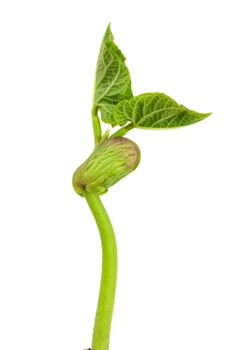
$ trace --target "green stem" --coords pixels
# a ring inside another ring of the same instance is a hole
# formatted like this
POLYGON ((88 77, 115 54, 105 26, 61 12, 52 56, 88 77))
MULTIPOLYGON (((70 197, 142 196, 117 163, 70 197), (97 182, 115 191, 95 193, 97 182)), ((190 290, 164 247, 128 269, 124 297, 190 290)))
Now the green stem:
POLYGON ((121 137, 123 136, 129 131, 134 128, 134 127, 133 123, 131 123, 121 128, 113 134, 112 133, 111 137, 118 137, 122 136, 121 137))
POLYGON ((108 215, 98 195, 91 193, 85 192, 85 197, 94 217, 99 230, 102 246, 102 272, 99 296, 92 341, 92 350, 109 350, 109 343, 111 324, 114 304, 117 276, 117 248, 116 241, 112 225, 108 215))
POLYGON ((94 139, 95 145, 99 143, 101 139, 102 135, 101 126, 100 121, 98 115, 98 108, 95 106, 93 106, 92 111, 92 123, 93 127, 94 139))

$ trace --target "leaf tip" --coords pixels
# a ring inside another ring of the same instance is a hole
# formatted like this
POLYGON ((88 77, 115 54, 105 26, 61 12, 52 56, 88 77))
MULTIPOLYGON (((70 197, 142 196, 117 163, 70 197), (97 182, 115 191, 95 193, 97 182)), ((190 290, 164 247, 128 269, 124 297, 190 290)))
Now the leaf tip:
POLYGON ((201 114, 203 119, 209 117, 212 113, 213 112, 209 112, 207 113, 203 113, 201 114))
POLYGON ((114 37, 111 30, 111 22, 109 22, 106 29, 104 36, 104 40, 108 40, 113 41, 114 39, 114 37))

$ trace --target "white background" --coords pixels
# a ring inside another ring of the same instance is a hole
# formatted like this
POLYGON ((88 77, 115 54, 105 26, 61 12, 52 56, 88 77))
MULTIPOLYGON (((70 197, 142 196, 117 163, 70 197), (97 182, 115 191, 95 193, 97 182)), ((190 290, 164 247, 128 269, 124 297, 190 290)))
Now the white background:
POLYGON ((0 150, 1 154, 0 209, 0 346, 1 350, 81 350, 90 346, 100 278, 101 251, 98 233, 85 201, 74 193, 71 183, 73 171, 91 152, 93 143, 90 114, 94 72, 100 42, 107 24, 111 21, 116 42, 126 55, 135 94, 152 91, 165 92, 180 103, 202 112, 213 112, 212 116, 202 122, 186 128, 166 131, 133 130, 127 135, 139 144, 142 154, 141 164, 135 172, 112 188, 103 198, 115 228, 119 252, 119 277, 111 339, 111 350, 135 349, 176 350, 233 350, 233 226, 232 222, 233 186, 232 156, 233 142, 232 90, 233 72, 232 35, 233 29, 231 1, 148 1, 107 0, 89 1, 20 1, 2 0, 0 7, 0 150))

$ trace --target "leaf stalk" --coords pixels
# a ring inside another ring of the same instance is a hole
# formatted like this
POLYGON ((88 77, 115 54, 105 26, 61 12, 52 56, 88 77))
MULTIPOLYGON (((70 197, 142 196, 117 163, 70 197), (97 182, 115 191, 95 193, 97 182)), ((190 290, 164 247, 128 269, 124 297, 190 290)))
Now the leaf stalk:
POLYGON ((124 136, 127 132, 133 129, 134 127, 133 123, 131 123, 121 128, 117 131, 110 136, 112 137, 120 137, 124 136))
POLYGON ((97 107, 94 105, 92 109, 92 122, 94 138, 95 145, 96 145, 100 142, 102 137, 102 133, 100 121, 98 114, 98 107, 97 107))

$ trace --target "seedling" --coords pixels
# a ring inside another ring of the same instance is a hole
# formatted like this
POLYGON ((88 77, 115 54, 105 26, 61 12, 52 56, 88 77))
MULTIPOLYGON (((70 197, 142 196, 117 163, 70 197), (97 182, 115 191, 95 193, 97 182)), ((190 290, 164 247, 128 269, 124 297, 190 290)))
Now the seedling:
POLYGON ((202 114, 189 109, 179 104, 163 93, 154 92, 141 94, 137 96, 133 95, 129 71, 125 63, 125 57, 118 47, 114 42, 114 38, 109 25, 103 38, 97 63, 92 110, 92 121, 95 146, 93 152, 87 159, 75 172, 73 176, 73 187, 78 194, 86 199, 98 227, 102 245, 102 272, 99 296, 92 341, 92 350, 109 350, 110 331, 114 304, 117 276, 117 247, 113 228, 108 215, 99 196, 108 192, 108 188, 127 175, 137 167, 140 161, 140 151, 138 146, 132 141, 124 137, 132 128, 149 129, 167 129, 181 127, 193 124, 207 118, 211 113, 202 114), (110 126, 102 136, 100 119, 110 126), (118 126, 118 130, 113 133, 111 129, 118 126))

